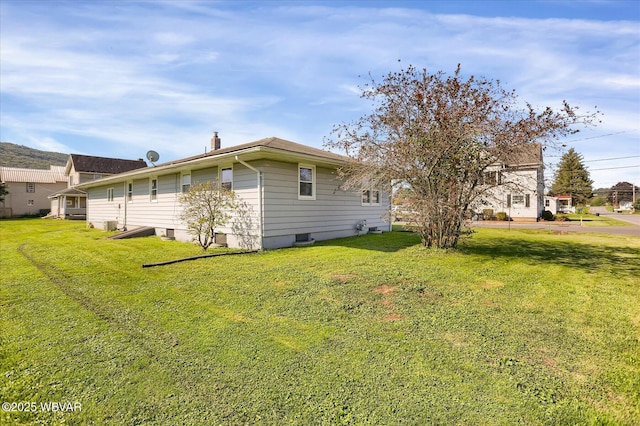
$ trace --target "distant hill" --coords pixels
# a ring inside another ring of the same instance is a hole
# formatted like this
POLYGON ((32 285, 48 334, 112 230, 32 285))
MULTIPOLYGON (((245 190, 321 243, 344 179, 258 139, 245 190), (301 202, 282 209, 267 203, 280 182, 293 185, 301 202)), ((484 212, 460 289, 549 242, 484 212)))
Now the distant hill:
POLYGON ((0 166, 36 169, 48 169, 50 165, 61 166, 67 165, 68 154, 53 152, 39 150, 20 145, 4 142, 0 142, 0 166))

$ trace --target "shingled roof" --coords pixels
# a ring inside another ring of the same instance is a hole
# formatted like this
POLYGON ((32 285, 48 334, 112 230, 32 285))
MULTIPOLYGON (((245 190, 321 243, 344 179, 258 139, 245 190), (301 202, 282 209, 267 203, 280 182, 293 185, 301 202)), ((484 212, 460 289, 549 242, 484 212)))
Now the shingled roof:
POLYGON ((523 144, 501 155, 500 154, 501 160, 505 165, 512 167, 533 166, 531 165, 537 166, 543 163, 542 145, 538 142, 534 143, 523 144))
POLYGON ((108 174, 117 174, 147 167, 146 163, 143 159, 132 160, 112 158, 91 156, 76 154, 70 154, 70 155, 66 168, 66 174, 69 174, 72 165, 76 172, 108 174))
POLYGON ((187 162, 201 158, 219 156, 236 152, 248 150, 254 148, 266 147, 295 154, 301 154, 324 158, 330 160, 344 162, 347 158, 341 155, 331 152, 301 144, 276 137, 270 137, 255 141, 211 151, 205 153, 160 164, 157 166, 163 166, 187 162))

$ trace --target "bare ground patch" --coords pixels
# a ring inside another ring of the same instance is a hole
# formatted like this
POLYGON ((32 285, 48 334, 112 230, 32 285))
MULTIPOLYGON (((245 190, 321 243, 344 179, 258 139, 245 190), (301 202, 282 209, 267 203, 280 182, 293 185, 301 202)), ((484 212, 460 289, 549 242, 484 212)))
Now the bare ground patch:
POLYGON ((393 306, 393 302, 389 298, 397 289, 397 287, 390 286, 386 285, 377 286, 373 291, 383 296, 382 304, 386 309, 387 315, 382 318, 382 321, 395 321, 404 319, 405 317, 400 315, 395 312, 393 306))

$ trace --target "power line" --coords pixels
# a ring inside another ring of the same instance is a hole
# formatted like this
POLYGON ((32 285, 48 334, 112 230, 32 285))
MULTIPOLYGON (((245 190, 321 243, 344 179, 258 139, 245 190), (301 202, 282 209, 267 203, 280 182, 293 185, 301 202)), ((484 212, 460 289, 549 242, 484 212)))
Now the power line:
POLYGON ((617 132, 603 135, 589 137, 567 141, 564 143, 567 143, 581 141, 587 140, 600 138, 604 137, 617 135, 627 133, 630 131, 619 131, 621 132, 617 132))
POLYGON ((607 170, 622 169, 631 168, 640 167, 640 165, 633 165, 631 166, 627 166, 613 167, 607 168, 591 169, 588 171, 596 171, 607 170))
POLYGON ((634 156, 630 156, 618 157, 610 158, 591 160, 583 160, 583 162, 592 162, 609 161, 623 159, 636 158, 640 157, 640 155, 632 155, 634 156))

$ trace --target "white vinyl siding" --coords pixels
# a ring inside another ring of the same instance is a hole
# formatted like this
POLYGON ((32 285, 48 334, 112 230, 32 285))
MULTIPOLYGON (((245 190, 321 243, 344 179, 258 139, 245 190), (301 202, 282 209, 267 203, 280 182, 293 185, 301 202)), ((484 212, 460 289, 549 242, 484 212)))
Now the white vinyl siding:
MULTIPOLYGON (((233 189, 243 204, 244 214, 241 220, 235 219, 225 227, 217 230, 228 235, 229 244, 234 247, 252 245, 255 249, 260 243, 260 211, 264 219, 264 248, 271 248, 289 246, 294 243, 296 234, 309 234, 311 238, 318 240, 356 235, 355 225, 365 219, 368 226, 388 231, 391 226, 380 218, 389 207, 389 199, 386 192, 380 192, 380 206, 361 206, 361 191, 343 191, 334 169, 312 164, 314 193, 317 202, 300 199, 299 163, 271 160, 256 160, 248 163, 263 172, 262 195, 258 191, 259 186, 256 172, 238 163, 233 163, 233 189), (259 206, 262 198, 263 209, 259 206)), ((118 220, 119 226, 123 226, 126 215, 126 227, 153 226, 160 235, 168 229, 175 230, 176 239, 189 240, 190 236, 186 232, 186 226, 179 218, 182 207, 179 201, 182 191, 183 173, 176 171, 170 174, 157 176, 157 201, 149 204, 151 186, 147 177, 132 181, 132 203, 122 202, 126 200, 127 181, 88 189, 89 203, 87 221, 100 228, 106 220, 118 220), (114 202, 107 201, 107 187, 114 187, 114 202)), ((220 169, 217 165, 205 168, 191 170, 189 174, 193 184, 205 181, 214 181, 220 178, 220 169)))
POLYGON ((334 170, 315 166, 315 193, 317 202, 309 203, 299 198, 299 189, 296 185, 298 170, 297 164, 270 161, 264 169, 265 182, 264 187, 265 247, 283 246, 295 242, 295 235, 309 233, 311 237, 318 240, 355 235, 355 225, 362 220, 367 220, 367 227, 377 227, 382 230, 390 230, 390 225, 381 218, 389 206, 389 197, 384 193, 380 193, 380 205, 375 207, 363 207, 361 201, 361 192, 357 190, 353 191, 345 191, 340 188, 342 183, 336 176, 334 170))

